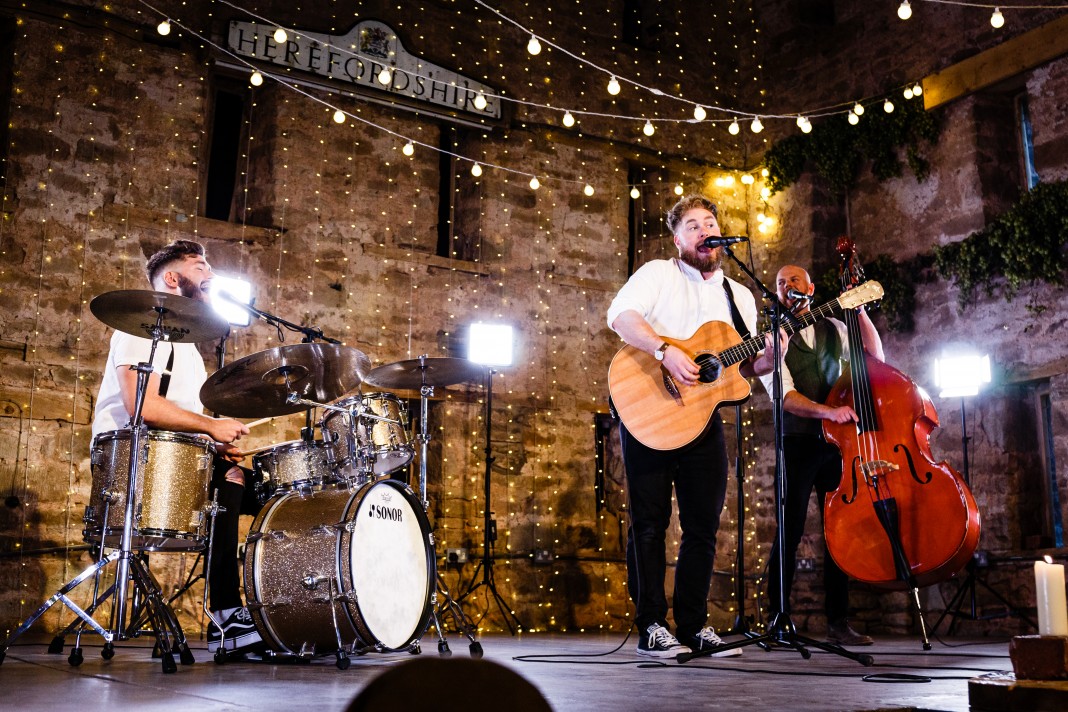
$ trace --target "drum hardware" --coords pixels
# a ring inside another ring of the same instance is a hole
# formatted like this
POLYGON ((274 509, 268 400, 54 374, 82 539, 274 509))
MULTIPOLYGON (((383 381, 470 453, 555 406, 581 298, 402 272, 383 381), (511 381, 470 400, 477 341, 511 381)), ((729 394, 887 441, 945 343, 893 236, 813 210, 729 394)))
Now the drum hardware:
POLYGON ((141 441, 149 436, 143 420, 143 406, 157 348, 160 341, 191 342, 212 340, 227 332, 228 324, 216 316, 208 304, 174 294, 139 290, 120 290, 97 296, 90 304, 90 310, 99 320, 118 330, 138 336, 148 336, 152 341, 148 360, 131 368, 137 372, 135 406, 131 423, 124 520, 118 548, 105 556, 103 550, 107 545, 106 520, 101 524, 101 558, 62 587, 47 600, 0 645, 0 663, 11 644, 54 605, 61 602, 78 617, 77 642, 68 659, 72 666, 80 665, 83 660, 80 643, 82 633, 89 627, 105 640, 101 655, 107 660, 114 655, 114 641, 127 639, 135 633, 126 628, 127 604, 130 600, 130 583, 144 603, 146 613, 153 624, 164 673, 177 671, 174 652, 178 651, 181 664, 192 664, 194 660, 177 617, 162 595, 159 585, 139 557, 133 555, 135 503, 142 470, 141 441), (94 600, 89 612, 81 608, 66 595, 90 577, 94 579, 94 600), (117 564, 114 583, 102 596, 97 597, 102 571, 113 562, 117 564), (97 608, 107 599, 113 600, 107 629, 92 617, 97 608))
MULTIPOLYGON (((420 426, 417 438, 419 445, 419 489, 424 512, 429 508, 427 486, 427 454, 430 438, 428 430, 428 401, 433 397, 435 386, 443 387, 473 380, 483 374, 482 366, 464 359, 448 358, 431 358, 425 353, 417 359, 379 366, 364 376, 364 382, 371 386, 395 389, 418 390, 420 395, 420 426)), ((464 612, 458 601, 453 598, 437 566, 436 554, 433 560, 435 589, 431 596, 431 617, 438 636, 438 652, 444 657, 452 654, 441 623, 446 612, 451 615, 457 628, 469 641, 469 653, 474 658, 481 658, 483 654, 481 643, 475 639, 476 626, 464 612), (442 602, 438 605, 438 594, 442 595, 442 602)))

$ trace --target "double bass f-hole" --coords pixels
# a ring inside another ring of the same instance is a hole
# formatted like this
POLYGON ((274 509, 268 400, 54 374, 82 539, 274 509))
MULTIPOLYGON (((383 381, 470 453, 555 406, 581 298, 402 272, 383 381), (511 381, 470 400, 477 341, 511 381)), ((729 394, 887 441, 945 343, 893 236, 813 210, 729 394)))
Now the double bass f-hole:
POLYGON ((929 469, 925 474, 925 478, 921 478, 914 466, 914 462, 909 448, 901 444, 894 445, 894 452, 902 451, 906 457, 909 470, 914 480, 921 485, 929 484, 932 480, 933 474, 929 469))

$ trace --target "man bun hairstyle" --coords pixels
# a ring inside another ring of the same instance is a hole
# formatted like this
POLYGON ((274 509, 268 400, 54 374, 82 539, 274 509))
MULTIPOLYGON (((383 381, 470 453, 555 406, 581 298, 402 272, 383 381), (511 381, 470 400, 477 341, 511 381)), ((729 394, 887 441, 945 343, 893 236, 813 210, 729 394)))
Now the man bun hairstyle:
POLYGON ((701 195, 692 194, 683 196, 666 214, 666 222, 669 229, 673 234, 681 221, 683 215, 690 210, 696 208, 704 208, 708 210, 718 219, 718 211, 716 206, 713 202, 701 195))
POLYGON ((206 253, 204 247, 199 243, 187 240, 176 240, 157 251, 149 258, 146 267, 146 271, 150 284, 154 286, 156 278, 170 265, 189 256, 202 256, 206 253))

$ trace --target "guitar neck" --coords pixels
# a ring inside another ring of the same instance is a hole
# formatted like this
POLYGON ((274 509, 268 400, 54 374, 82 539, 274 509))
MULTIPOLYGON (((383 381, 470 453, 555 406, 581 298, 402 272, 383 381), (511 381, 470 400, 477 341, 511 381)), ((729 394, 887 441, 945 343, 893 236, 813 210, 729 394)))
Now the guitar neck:
MULTIPOLYGON (((835 299, 809 311, 799 316, 788 316, 783 320, 782 327, 788 338, 799 331, 841 311, 840 299, 835 299)), ((765 336, 771 331, 768 330, 724 350, 717 355, 725 367, 741 362, 755 355, 765 348, 765 336)))

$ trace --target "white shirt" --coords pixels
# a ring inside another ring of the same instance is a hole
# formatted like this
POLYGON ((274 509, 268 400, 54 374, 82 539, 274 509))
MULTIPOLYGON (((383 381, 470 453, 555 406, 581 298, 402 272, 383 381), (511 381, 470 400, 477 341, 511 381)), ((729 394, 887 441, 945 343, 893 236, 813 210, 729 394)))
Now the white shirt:
MULTIPOLYGON (((835 318, 828 318, 828 320, 837 330, 842 346, 841 359, 848 361, 849 357, 849 349, 848 334, 846 326, 843 322, 835 318)), ((784 360, 782 371, 783 396, 796 389, 792 375, 784 360)), ((815 343, 815 333, 814 326, 809 326, 797 332, 809 348, 813 348, 815 343)), ((773 372, 759 377, 770 398, 772 393, 773 381, 773 372)))
POLYGON ((724 287, 724 279, 730 286, 739 312, 752 336, 756 333, 757 310, 754 298, 750 292, 735 281, 725 277, 722 270, 718 270, 707 280, 695 269, 676 258, 668 260, 653 260, 641 266, 615 296, 607 312, 607 320, 610 328, 619 315, 628 310, 639 312, 658 335, 684 340, 692 336, 700 326, 709 321, 721 321, 734 326, 724 287))
MULTIPOLYGON (((101 433, 127 427, 132 416, 125 408, 119 383, 119 368, 147 361, 151 350, 151 340, 115 330, 111 339, 110 348, 95 407, 92 433, 94 438, 101 433)), ((199 414, 203 412, 203 406, 199 398, 199 392, 207 376, 202 358, 194 343, 173 343, 161 341, 157 347, 153 362, 154 372, 164 375, 173 347, 174 359, 166 398, 182 408, 199 414)))

